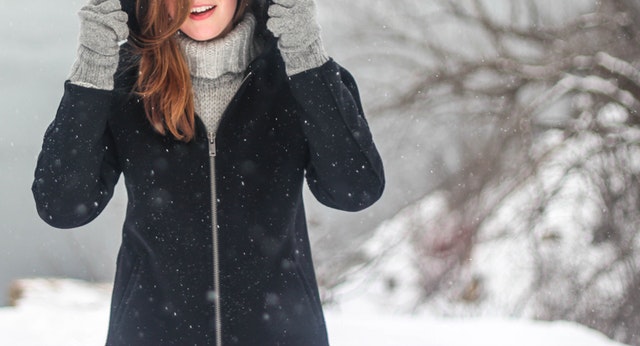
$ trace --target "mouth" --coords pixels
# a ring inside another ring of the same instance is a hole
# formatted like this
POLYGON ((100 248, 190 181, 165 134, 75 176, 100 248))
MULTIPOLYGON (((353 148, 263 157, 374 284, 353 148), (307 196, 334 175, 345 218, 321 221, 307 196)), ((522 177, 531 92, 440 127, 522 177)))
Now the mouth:
POLYGON ((201 5, 203 6, 198 6, 194 7, 191 9, 190 18, 198 20, 199 19, 204 19, 211 15, 215 9, 217 7, 214 5, 201 5))

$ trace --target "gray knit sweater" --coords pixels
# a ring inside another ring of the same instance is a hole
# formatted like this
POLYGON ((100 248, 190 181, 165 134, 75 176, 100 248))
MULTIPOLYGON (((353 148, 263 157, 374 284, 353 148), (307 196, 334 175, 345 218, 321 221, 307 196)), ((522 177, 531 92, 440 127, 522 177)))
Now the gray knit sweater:
POLYGON ((256 21, 253 15, 247 14, 243 20, 229 33, 223 37, 209 41, 202 42, 193 40, 181 33, 177 35, 179 43, 183 51, 191 73, 195 104, 195 111, 201 117, 210 133, 215 132, 222 115, 240 86, 249 63, 257 56, 258 52, 254 39, 254 32, 256 21))

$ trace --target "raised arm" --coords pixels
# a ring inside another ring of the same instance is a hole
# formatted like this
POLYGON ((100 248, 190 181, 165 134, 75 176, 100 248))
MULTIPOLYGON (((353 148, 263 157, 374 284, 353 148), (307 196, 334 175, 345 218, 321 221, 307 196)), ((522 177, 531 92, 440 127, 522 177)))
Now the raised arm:
POLYGON ((310 158, 306 170, 307 182, 315 197, 325 205, 342 210, 353 211, 364 209, 378 200, 384 189, 385 182, 382 161, 374 144, 371 133, 364 115, 356 83, 350 74, 327 56, 324 50, 320 36, 320 30, 315 17, 315 5, 313 0, 273 0, 273 4, 269 7, 267 27, 278 39, 278 47, 285 63, 286 71, 290 78, 290 87, 294 96, 305 112, 301 117, 304 132, 308 142, 310 158))
POLYGON ((111 197, 120 174, 112 138, 107 126, 112 104, 113 77, 118 63, 119 42, 128 37, 127 15, 120 10, 119 0, 93 0, 80 10, 81 28, 77 60, 74 64, 55 118, 46 131, 37 164, 32 189, 38 213, 43 220, 53 226, 61 228, 71 228, 83 225, 91 221, 104 209, 111 197))
POLYGON ((362 109, 356 84, 351 75, 332 60, 320 67, 291 76, 292 92, 305 111, 302 117, 304 132, 308 142, 310 159, 306 171, 307 182, 315 197, 325 205, 342 210, 357 211, 366 208, 379 199, 384 189, 385 181, 382 161, 376 148, 362 109))

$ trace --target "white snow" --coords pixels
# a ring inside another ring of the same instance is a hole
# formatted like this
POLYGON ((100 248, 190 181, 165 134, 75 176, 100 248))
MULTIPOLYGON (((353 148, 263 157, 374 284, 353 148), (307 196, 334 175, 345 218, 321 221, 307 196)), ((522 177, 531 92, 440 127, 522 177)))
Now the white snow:
MULTIPOLYGON (((599 333, 569 322, 540 322, 525 320, 483 319, 444 319, 424 315, 416 316, 383 313, 374 309, 347 303, 344 307, 327 309, 326 315, 332 346, 397 346, 460 346, 464 345, 521 346, 572 346, 622 346, 599 333)), ((39 346, 81 346, 104 345, 108 320, 110 285, 96 285, 74 280, 54 279, 32 279, 19 281, 21 296, 16 307, 0 308, 0 345, 39 346)))

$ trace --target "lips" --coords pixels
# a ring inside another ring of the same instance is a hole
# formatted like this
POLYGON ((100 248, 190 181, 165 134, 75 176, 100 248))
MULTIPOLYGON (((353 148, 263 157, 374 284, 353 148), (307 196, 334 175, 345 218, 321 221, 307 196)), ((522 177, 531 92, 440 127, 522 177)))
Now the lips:
POLYGON ((207 18, 212 15, 216 7, 215 5, 203 5, 199 6, 194 6, 191 10, 189 17, 194 20, 202 20, 207 18))

